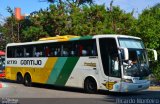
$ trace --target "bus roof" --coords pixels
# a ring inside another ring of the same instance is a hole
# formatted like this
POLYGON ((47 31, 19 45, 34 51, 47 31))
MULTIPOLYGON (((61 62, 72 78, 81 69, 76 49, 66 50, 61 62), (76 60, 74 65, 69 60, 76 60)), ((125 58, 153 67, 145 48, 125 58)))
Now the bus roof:
POLYGON ((94 38, 99 38, 108 37, 121 38, 128 38, 137 39, 141 39, 141 38, 133 36, 126 35, 114 34, 101 34, 99 35, 95 35, 94 38))
POLYGON ((71 35, 59 36, 44 38, 42 38, 37 41, 30 42, 18 43, 10 43, 6 45, 9 46, 22 45, 37 44, 45 43, 58 42, 65 41, 80 40, 90 39, 103 38, 107 37, 114 38, 129 38, 136 39, 140 39, 142 38, 131 36, 126 35, 112 34, 99 34, 101 35, 87 36, 77 36, 71 35))
POLYGON ((40 41, 53 40, 57 40, 66 41, 72 38, 79 38, 81 36, 70 35, 66 35, 64 36, 57 36, 53 37, 41 38, 38 40, 40 41))

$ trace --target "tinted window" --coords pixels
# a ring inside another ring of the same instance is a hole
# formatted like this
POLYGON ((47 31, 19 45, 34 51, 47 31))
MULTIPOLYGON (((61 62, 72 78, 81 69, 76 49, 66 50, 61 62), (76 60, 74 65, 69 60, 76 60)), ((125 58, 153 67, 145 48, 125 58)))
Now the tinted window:
POLYGON ((117 47, 116 40, 113 38, 101 38, 100 40, 99 38, 100 50, 102 62, 104 73, 108 76, 116 77, 120 77, 121 75, 119 63, 118 58, 119 60, 117 47))
POLYGON ((97 56, 97 51, 96 40, 94 39, 90 39, 88 40, 82 40, 72 41, 52 43, 47 43, 32 45, 26 45, 18 46, 8 47, 7 50, 7 56, 8 58, 25 57, 70 57, 87 56, 97 56))

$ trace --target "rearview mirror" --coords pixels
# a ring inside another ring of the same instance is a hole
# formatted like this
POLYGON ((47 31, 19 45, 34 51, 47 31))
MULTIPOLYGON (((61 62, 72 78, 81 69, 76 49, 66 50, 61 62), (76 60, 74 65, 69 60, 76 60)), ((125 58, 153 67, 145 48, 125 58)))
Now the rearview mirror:
POLYGON ((122 47, 118 48, 121 50, 121 56, 123 60, 129 60, 129 53, 127 48, 123 48, 122 47))
POLYGON ((157 51, 152 49, 147 49, 148 57, 149 61, 157 61, 158 58, 157 51))

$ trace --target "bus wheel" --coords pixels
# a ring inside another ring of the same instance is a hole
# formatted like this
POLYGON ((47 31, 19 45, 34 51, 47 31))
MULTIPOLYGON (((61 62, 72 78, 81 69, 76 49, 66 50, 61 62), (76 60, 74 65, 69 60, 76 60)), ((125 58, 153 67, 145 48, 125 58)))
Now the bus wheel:
POLYGON ((17 80, 16 78, 17 83, 18 83, 22 84, 23 82, 23 78, 21 73, 17 73, 17 80))
POLYGON ((89 77, 90 78, 85 79, 84 84, 84 90, 88 93, 96 93, 97 91, 97 86, 96 82, 93 78, 89 77))
POLYGON ((24 77, 24 85, 30 87, 32 84, 31 76, 28 74, 27 73, 24 77))

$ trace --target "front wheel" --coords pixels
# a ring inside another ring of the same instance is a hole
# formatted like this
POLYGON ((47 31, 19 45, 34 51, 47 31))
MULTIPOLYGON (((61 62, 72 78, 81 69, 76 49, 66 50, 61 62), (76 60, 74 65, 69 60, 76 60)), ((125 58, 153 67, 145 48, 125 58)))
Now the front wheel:
POLYGON ((24 78, 24 85, 30 87, 32 84, 31 76, 28 74, 26 74, 24 78))
POLYGON ((96 81, 92 78, 87 78, 84 82, 84 90, 88 93, 96 93, 97 91, 97 86, 96 81))

